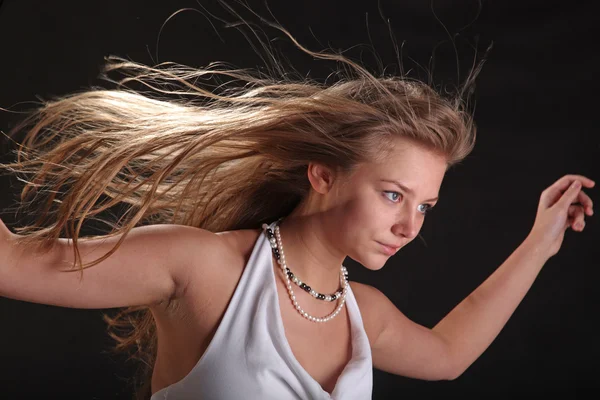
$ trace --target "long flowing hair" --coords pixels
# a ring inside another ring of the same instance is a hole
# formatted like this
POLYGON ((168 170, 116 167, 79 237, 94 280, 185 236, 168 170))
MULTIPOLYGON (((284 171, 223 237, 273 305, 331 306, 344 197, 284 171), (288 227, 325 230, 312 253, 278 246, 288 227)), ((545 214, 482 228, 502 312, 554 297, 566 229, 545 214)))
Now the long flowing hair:
MULTIPOLYGON (((394 137, 408 138, 445 156, 450 167, 464 159, 473 149, 476 131, 467 96, 484 61, 474 66, 462 85, 450 94, 443 95, 429 84, 403 76, 376 75, 335 50, 314 52, 301 45, 282 26, 276 25, 301 51, 317 59, 338 64, 335 82, 326 83, 288 74, 280 64, 270 74, 213 63, 203 68, 192 68, 170 62, 149 66, 116 57, 107 58, 105 74, 121 73, 115 89, 94 88, 44 102, 10 133, 25 132, 16 154, 16 161, 0 165, 0 172, 15 174, 25 183, 20 195, 19 211, 34 210, 36 219, 16 229, 22 243, 47 251, 59 237, 73 238, 74 268, 90 268, 114 253, 134 227, 147 224, 182 224, 201 228, 214 232, 258 227, 290 213, 310 191, 306 168, 311 161, 348 171, 361 162, 373 161, 386 154, 394 137), (92 221, 107 227, 102 234, 90 237, 122 235, 114 248, 98 259, 83 265, 78 248, 78 240, 85 240, 84 223, 92 221)), ((117 340, 116 350, 128 351, 140 363, 142 379, 141 397, 148 398, 157 342, 155 322, 146 304, 122 309, 116 316, 105 316, 111 336, 117 340)))

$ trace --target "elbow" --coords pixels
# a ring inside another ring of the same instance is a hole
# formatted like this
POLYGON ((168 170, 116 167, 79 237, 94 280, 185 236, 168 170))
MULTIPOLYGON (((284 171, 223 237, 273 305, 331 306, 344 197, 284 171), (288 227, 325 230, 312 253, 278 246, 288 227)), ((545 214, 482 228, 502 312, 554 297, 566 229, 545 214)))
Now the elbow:
POLYGON ((450 381, 454 380, 460 377, 464 373, 468 366, 465 367, 460 358, 455 352, 453 352, 449 344, 447 344, 445 358, 446 362, 444 364, 445 368, 444 368, 443 380, 450 381))
POLYGON ((445 380, 451 381, 457 379, 467 370, 470 365, 466 365, 463 363, 458 362, 457 363, 455 358, 454 360, 455 362, 451 362, 448 364, 449 366, 447 369, 446 378, 445 380))
POLYGON ((465 369, 460 368, 456 363, 451 362, 451 360, 447 359, 449 361, 445 363, 445 367, 441 369, 441 376, 439 380, 448 381, 452 381, 456 379, 461 376, 465 369))
POLYGON ((446 374, 446 376, 445 380, 450 381, 452 381, 460 377, 464 371, 463 370, 455 369, 454 370, 450 370, 448 374, 446 374))
POLYGON ((444 381, 451 381, 456 379, 461 375, 463 371, 462 371, 458 368, 456 368, 454 364, 453 364, 449 362, 445 363, 444 367, 440 368, 437 380, 444 381))

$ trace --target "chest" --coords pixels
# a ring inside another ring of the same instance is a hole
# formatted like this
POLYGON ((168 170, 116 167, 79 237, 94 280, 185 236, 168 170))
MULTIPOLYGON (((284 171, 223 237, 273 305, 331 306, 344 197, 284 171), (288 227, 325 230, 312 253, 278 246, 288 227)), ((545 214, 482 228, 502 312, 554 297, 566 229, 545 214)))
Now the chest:
MULTIPOLYGON (((296 359, 305 371, 322 386, 325 391, 332 392, 338 379, 345 367, 352 357, 352 342, 350 322, 346 305, 336 317, 326 323, 317 323, 309 321, 300 315, 293 305, 282 279, 276 274, 276 283, 281 316, 287 341, 296 359)), ((316 316, 325 316, 334 310, 337 304, 317 300, 302 292, 299 288, 295 288, 296 299, 302 308, 310 314, 316 316)))
MULTIPOLYGON (((209 279, 205 276, 191 279, 185 301, 179 302, 175 312, 155 314, 159 328, 159 343, 158 356, 155 366, 152 387, 156 390, 178 381, 188 374, 204 353, 212 340, 240 280, 246 260, 241 260, 236 263, 228 262, 227 273, 222 273, 209 279)), ((352 339, 349 319, 346 304, 336 317, 326 323, 315 323, 303 318, 294 307, 279 272, 274 270, 274 284, 276 288, 281 320, 284 330, 286 341, 295 358, 303 369, 328 392, 332 392, 339 377, 352 356, 352 339)), ((338 303, 316 300, 299 288, 295 288, 297 300, 306 311, 315 316, 325 316, 334 310, 338 303)))

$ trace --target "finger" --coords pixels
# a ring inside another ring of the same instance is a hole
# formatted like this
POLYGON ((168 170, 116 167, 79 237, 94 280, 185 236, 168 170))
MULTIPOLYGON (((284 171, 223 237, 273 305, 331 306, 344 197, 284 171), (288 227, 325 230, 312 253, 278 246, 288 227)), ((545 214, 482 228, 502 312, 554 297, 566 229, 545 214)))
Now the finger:
POLYGON ((574 203, 580 192, 582 183, 578 180, 574 180, 571 184, 562 195, 555 204, 557 206, 566 210, 567 210, 572 203, 574 203))
POLYGON ((542 192, 541 202, 546 208, 550 207, 556 203, 561 196, 569 187, 576 180, 581 182, 584 187, 590 188, 596 185, 594 181, 582 175, 578 175, 570 174, 562 177, 549 187, 542 192))
POLYGON ((589 216, 593 215, 593 202, 589 196, 582 190, 581 190, 577 198, 578 203, 584 208, 586 214, 589 216))
POLYGON ((569 218, 568 224, 573 230, 580 231, 584 230, 585 224, 585 216, 584 211, 582 206, 578 205, 571 205, 568 210, 568 214, 569 218))
POLYGON ((595 181, 587 177, 582 175, 572 174, 567 174, 569 175, 565 175, 559 179, 556 183, 563 182, 567 182, 564 186, 565 190, 568 186, 568 183, 574 181, 574 180, 578 180, 582 182, 583 187, 589 188, 594 187, 595 183, 595 181))

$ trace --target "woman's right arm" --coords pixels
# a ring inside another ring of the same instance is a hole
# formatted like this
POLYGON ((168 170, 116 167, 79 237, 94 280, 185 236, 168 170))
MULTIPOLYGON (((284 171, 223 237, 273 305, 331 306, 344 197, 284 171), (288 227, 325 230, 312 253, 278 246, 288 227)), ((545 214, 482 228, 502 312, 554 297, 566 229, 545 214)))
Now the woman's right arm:
MULTIPOLYGON (((223 245, 223 240, 218 235, 202 229, 177 225, 151 225, 133 228, 118 249, 110 256, 94 266, 84 269, 82 276, 79 268, 72 269, 74 256, 72 241, 60 238, 50 252, 42 254, 16 244, 17 234, 12 234, 0 219, 0 296, 25 301, 72 308, 108 308, 141 305, 154 305, 167 302, 183 293, 187 282, 188 272, 194 261, 202 260, 207 264, 223 245)), ((92 261, 107 253, 119 239, 119 235, 108 238, 97 238, 78 241, 78 245, 83 263, 92 261)))

